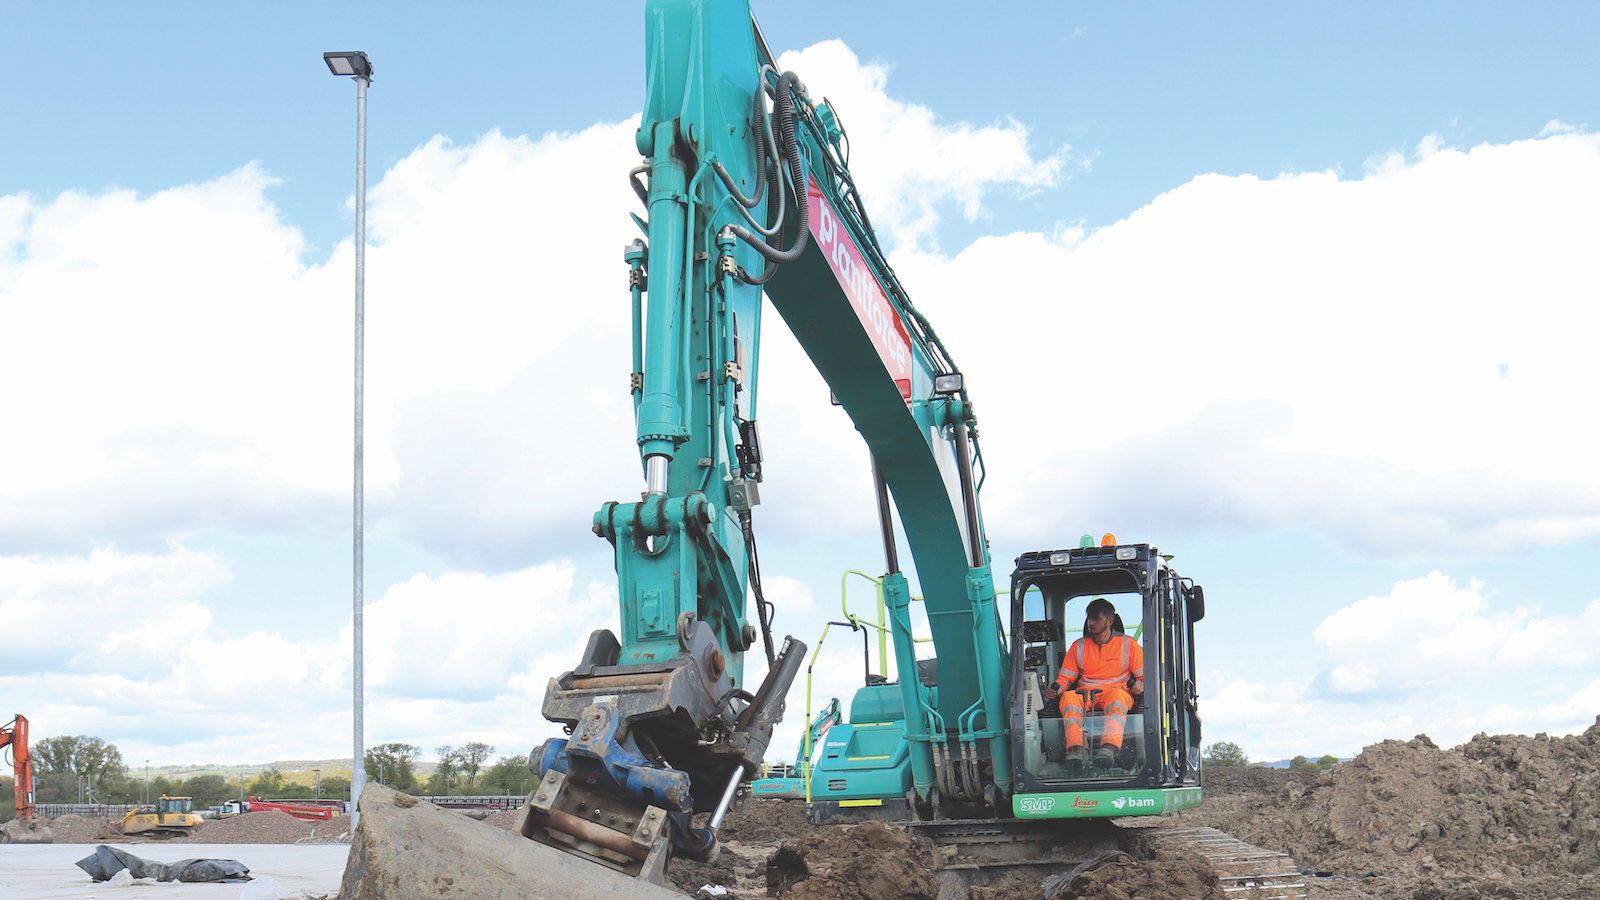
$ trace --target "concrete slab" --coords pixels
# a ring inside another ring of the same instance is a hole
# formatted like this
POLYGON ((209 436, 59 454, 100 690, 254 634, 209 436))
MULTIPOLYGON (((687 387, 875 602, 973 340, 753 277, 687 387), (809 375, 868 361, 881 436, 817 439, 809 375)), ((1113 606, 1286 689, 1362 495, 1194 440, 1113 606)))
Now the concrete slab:
POLYGON ((369 782, 360 799, 360 823, 355 834, 340 896, 341 900, 685 900, 683 892, 639 880, 514 834, 483 824, 369 782))
MULTIPOLYGON (((23 900, 53 900, 69 898, 115 898, 119 900, 224 900, 237 900, 245 885, 160 883, 122 887, 95 883, 73 863, 93 853, 94 844, 5 845, 0 845, 0 898, 23 900)), ((154 861, 171 862, 181 859, 212 857, 238 860, 250 868, 252 876, 270 876, 287 890, 306 898, 332 896, 338 892, 349 850, 349 845, 217 844, 113 844, 108 844, 154 861)))

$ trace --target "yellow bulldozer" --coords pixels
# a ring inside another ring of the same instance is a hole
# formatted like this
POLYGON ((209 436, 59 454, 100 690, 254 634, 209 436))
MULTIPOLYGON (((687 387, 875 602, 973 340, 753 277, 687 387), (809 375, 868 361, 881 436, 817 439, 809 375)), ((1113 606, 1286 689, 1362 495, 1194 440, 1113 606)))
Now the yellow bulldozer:
POLYGON ((202 818, 192 812, 192 797, 170 797, 163 794, 155 804, 140 806, 128 812, 113 828, 124 835, 144 835, 152 837, 175 837, 193 834, 203 822, 202 818))

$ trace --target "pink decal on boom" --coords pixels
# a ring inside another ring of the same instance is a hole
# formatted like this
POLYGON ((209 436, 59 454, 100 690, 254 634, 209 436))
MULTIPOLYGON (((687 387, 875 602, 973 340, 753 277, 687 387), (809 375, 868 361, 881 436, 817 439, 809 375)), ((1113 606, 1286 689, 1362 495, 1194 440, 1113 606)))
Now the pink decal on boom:
POLYGON ((842 227, 838 214, 823 196, 819 185, 807 173, 807 186, 809 201, 808 225, 813 236, 874 344, 881 359, 903 398, 909 403, 911 399, 912 383, 911 369, 913 362, 911 342, 904 324, 864 260, 863 255, 850 236, 842 227))

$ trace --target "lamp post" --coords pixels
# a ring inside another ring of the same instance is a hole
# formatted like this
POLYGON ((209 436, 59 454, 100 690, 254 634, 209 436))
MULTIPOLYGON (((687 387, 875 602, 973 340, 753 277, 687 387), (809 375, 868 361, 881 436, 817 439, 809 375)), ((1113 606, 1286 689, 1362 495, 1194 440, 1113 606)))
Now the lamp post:
POLYGON ((354 432, 353 541, 353 753, 351 780, 351 832, 359 825, 358 799, 365 783, 363 735, 364 687, 363 629, 364 447, 363 443, 364 387, 364 302, 366 93, 374 68, 364 51, 326 52, 323 58, 333 75, 353 77, 357 88, 357 167, 355 248, 354 432))
POLYGON ((145 768, 145 776, 144 783, 145 792, 144 803, 149 804, 149 761, 147 758, 145 768))

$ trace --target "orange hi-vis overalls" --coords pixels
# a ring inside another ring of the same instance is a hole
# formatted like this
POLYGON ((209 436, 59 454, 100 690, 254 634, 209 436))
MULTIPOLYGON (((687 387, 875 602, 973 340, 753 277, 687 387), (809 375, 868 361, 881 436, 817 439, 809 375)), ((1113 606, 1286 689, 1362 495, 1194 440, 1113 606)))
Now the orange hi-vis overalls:
POLYGON ((1130 675, 1143 678, 1142 646, 1126 635, 1114 634, 1103 646, 1087 636, 1074 641, 1065 658, 1056 682, 1063 690, 1060 702, 1067 748, 1084 746, 1083 723, 1086 704, 1092 702, 1092 708, 1105 711, 1106 717, 1101 742, 1102 746, 1121 747, 1127 713, 1132 705, 1132 697, 1126 687, 1130 675))

